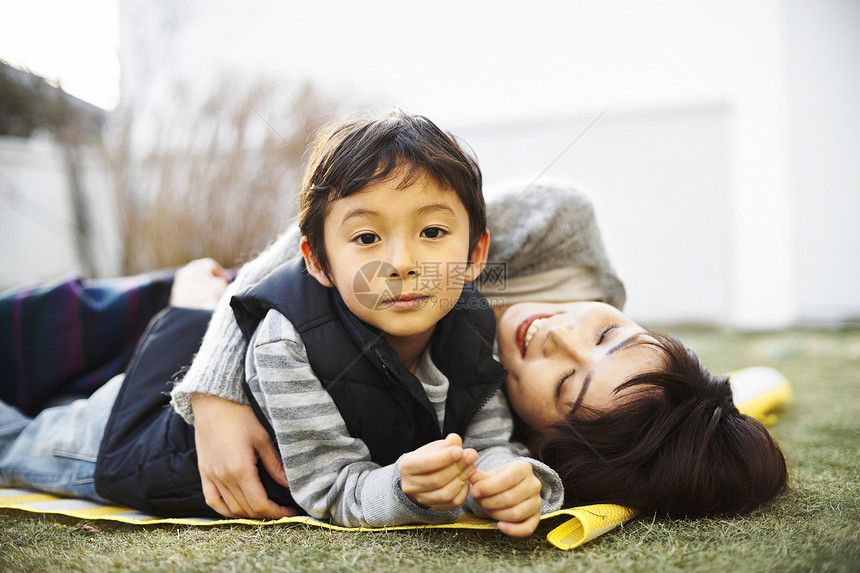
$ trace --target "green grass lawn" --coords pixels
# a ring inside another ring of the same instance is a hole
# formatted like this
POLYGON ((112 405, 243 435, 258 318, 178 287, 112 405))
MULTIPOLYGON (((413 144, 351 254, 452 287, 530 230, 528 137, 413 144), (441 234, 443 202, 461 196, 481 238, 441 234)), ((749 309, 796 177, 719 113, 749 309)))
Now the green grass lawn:
POLYGON ((0 571, 149 571, 153 570, 214 571, 366 571, 381 573, 392 570, 433 571, 673 571, 860 571, 860 341, 860 329, 837 331, 792 331, 762 334, 743 334, 698 330, 675 330, 713 371, 721 372, 749 365, 775 366, 790 378, 796 392, 793 400, 772 429, 790 462, 790 490, 773 503, 741 518, 675 521, 643 516, 574 551, 555 550, 544 538, 550 526, 544 525, 529 539, 512 540, 494 531, 444 530, 418 530, 383 533, 340 533, 306 526, 144 527, 39 516, 13 511, 0 511, 0 571))

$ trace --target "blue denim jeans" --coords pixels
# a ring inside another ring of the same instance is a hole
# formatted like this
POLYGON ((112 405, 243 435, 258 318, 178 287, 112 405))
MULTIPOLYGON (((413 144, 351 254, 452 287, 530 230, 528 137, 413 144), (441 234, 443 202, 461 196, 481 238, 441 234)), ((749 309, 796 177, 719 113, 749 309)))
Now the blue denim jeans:
POLYGON ((119 374, 87 398, 44 410, 34 418, 29 418, 13 407, 0 402, 0 486, 29 488, 64 496, 82 497, 101 502, 108 502, 96 493, 94 483, 95 465, 104 430, 124 376, 119 374))

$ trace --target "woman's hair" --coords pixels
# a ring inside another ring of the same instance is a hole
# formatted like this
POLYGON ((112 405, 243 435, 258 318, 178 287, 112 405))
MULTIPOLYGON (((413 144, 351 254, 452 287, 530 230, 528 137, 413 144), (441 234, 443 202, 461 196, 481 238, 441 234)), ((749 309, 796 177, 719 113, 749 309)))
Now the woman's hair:
POLYGON ((676 518, 692 518, 745 513, 776 496, 787 486, 787 470, 783 454, 766 429, 754 418, 739 413, 733 402, 728 377, 712 375, 701 366, 696 355, 671 336, 649 331, 656 342, 642 340, 641 344, 654 344, 664 352, 664 369, 636 376, 620 385, 615 391, 620 400, 609 409, 599 411, 582 406, 573 410, 537 440, 535 447, 538 457, 557 471, 565 484, 566 505, 614 503, 676 518))
POLYGON ((369 185, 397 177, 401 179, 397 187, 406 188, 422 175, 429 177, 439 186, 455 192, 470 216, 470 255, 486 229, 486 210, 482 187, 482 175, 476 160, 462 148, 454 136, 444 131, 424 116, 408 114, 396 109, 383 117, 361 114, 354 114, 326 126, 318 132, 300 190, 299 221, 300 230, 307 239, 309 247, 323 272, 329 274, 329 264, 323 240, 324 223, 329 203, 360 191, 369 185))

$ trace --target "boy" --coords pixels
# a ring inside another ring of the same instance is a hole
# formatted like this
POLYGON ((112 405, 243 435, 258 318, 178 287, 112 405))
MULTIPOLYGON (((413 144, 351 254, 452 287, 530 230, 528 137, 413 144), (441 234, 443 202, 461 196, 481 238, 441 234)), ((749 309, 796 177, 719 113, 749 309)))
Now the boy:
MULTIPOLYGON (((479 295, 462 287, 478 275, 486 260, 488 239, 478 168, 451 139, 428 120, 395 112, 379 122, 360 119, 340 125, 323 136, 311 161, 302 196, 302 261, 290 261, 232 303, 238 320, 250 342, 247 361, 249 389, 258 406, 258 417, 270 422, 285 465, 291 490, 280 497, 290 505, 289 495, 312 515, 348 525, 393 525, 399 523, 448 521, 461 512, 472 482, 476 484, 465 508, 500 520, 500 528, 513 535, 527 535, 535 528, 540 511, 558 508, 562 497, 557 476, 542 463, 515 459, 523 450, 509 444, 509 413, 498 393, 504 370, 492 358, 493 316, 479 295), (483 451, 476 465, 477 451, 461 447, 460 434, 483 451)), ((161 513, 183 514, 200 507, 200 484, 188 428, 172 412, 155 410, 157 421, 151 422, 140 403, 156 393, 126 384, 114 405, 96 466, 96 488, 102 496, 161 513)), ((159 357, 164 348, 155 340, 140 354, 159 357)), ((145 361, 133 361, 129 374, 145 361)))
MULTIPOLYGON (((234 302, 235 315, 247 336, 254 332, 246 361, 246 378, 273 427, 294 499, 311 514, 353 525, 451 520, 470 488, 457 474, 469 475, 475 452, 467 450, 446 467, 440 459, 457 453, 421 451, 428 465, 417 464, 423 476, 408 475, 411 464, 395 464, 399 456, 451 432, 462 435, 474 426, 484 433, 467 437, 484 451, 482 467, 502 466, 495 480, 509 479, 530 492, 527 496, 516 490, 507 512, 516 516, 509 521, 535 523, 540 511, 538 482, 530 477, 532 465, 514 461, 509 428, 493 423, 494 416, 509 416, 500 397, 478 416, 477 411, 495 396, 503 378, 503 370, 491 357, 493 315, 477 292, 462 292, 464 283, 477 277, 486 261, 488 237, 478 168, 452 139, 427 120, 395 112, 381 121, 353 120, 321 136, 304 182, 300 209, 301 249, 309 277, 294 281, 297 269, 281 269, 234 302), (338 410, 347 424, 336 427, 319 426, 329 417, 339 419, 338 410), (527 500, 528 516, 511 507, 527 500), (308 350, 296 349, 297 331, 308 350), (345 434, 363 441, 343 444, 345 434), (444 512, 421 512, 419 505, 444 512), (402 490, 414 504, 398 498, 402 490), (370 460, 384 467, 368 469, 370 460), (311 406, 293 407, 300 399, 311 406), (424 475, 441 463, 434 476, 424 475)), ((486 514, 479 500, 470 500, 470 510, 486 514)))

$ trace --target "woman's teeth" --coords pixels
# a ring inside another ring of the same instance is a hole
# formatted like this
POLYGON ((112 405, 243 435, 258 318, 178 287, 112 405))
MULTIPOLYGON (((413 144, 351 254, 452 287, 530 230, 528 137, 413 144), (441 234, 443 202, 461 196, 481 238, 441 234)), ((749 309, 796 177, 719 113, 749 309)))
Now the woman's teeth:
POLYGON ((526 332, 523 345, 524 350, 527 348, 530 342, 540 327, 542 323, 548 319, 546 318, 540 318, 533 321, 529 326, 526 332))

